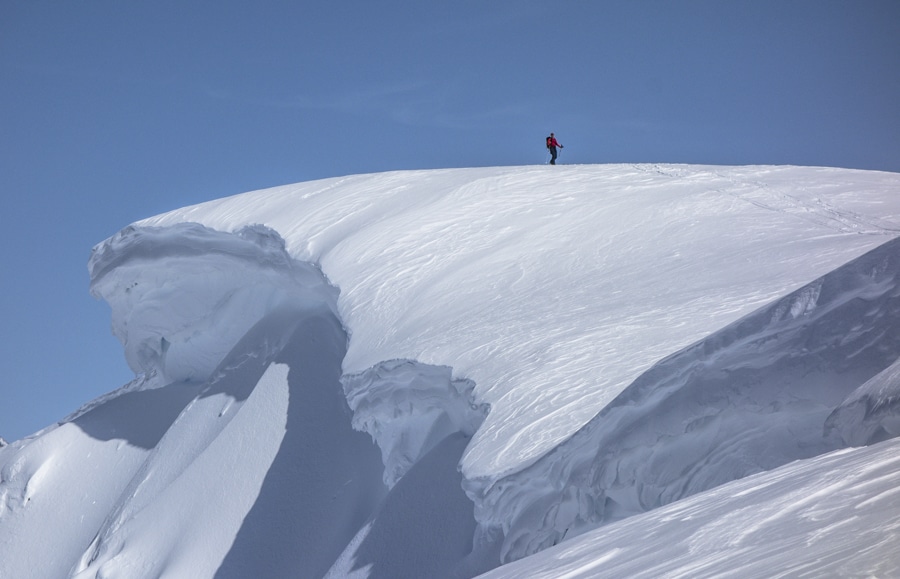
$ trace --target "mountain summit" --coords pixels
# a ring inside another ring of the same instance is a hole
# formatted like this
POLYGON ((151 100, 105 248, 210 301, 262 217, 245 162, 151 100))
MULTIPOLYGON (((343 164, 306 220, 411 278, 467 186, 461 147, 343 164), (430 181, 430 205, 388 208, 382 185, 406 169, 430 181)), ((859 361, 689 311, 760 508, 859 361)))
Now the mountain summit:
POLYGON ((897 574, 898 442, 900 431, 900 174, 825 168, 754 166, 602 165, 406 171, 335 178, 252 192, 185 208, 132 224, 94 248, 90 262, 91 292, 111 305, 112 326, 136 379, 34 435, 0 447, 0 577, 466 577, 711 575, 738 568, 762 577, 802 570, 819 574, 897 574))

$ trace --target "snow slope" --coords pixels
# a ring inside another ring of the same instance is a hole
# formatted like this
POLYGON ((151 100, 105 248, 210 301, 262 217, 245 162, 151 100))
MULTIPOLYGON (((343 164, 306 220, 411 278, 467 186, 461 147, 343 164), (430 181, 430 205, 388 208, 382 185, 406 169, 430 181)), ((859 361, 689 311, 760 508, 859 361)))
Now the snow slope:
POLYGON ((505 530, 504 560, 521 558, 605 522, 629 517, 748 475, 845 447, 885 439, 895 429, 895 364, 900 355, 900 239, 895 239, 663 360, 635 380, 580 431, 531 466, 509 476, 485 493, 476 484, 472 493, 485 510, 480 519, 505 530), (880 433, 862 440, 859 430, 880 433), (868 403, 866 410, 854 410, 863 399, 868 403))
POLYGON ((803 461, 798 461, 769 472, 754 475, 598 529, 483 575, 483 579, 624 577, 653 578, 737 577, 766 579, 776 576, 801 577, 900 577, 900 524, 896 516, 900 508, 900 441, 894 440, 869 448, 844 450, 803 461))
POLYGON ((454 368, 454 374, 476 382, 480 397, 493 410, 467 452, 462 466, 468 478, 495 477, 521 468, 563 440, 594 415, 651 364, 900 233, 900 203, 895 202, 896 174, 792 167, 696 167, 652 165, 508 168, 406 172, 348 177, 280 187, 182 209, 141 222, 144 227, 196 222, 219 231, 235 231, 249 224, 263 224, 280 233, 294 259, 319 264, 330 281, 341 290, 338 313, 353 335, 343 367, 346 374, 360 373, 387 359, 406 359, 454 368))
MULTIPOLYGON (((881 485, 816 486, 817 476, 843 467, 844 446, 883 441, 898 433, 896 362, 900 356, 897 237, 900 227, 900 175, 824 168, 620 165, 416 171, 357 176, 284 186, 188 207, 134 224, 95 248, 91 261, 92 291, 111 305, 113 328, 138 379, 34 436, 0 448, 0 576, 76 577, 239 576, 469 577, 525 556, 547 569, 566 563, 575 576, 596 573, 631 546, 609 542, 606 529, 627 528, 633 537, 650 528, 687 535, 653 517, 690 500, 707 524, 752 524, 749 504, 789 505, 802 492, 849 496, 823 525, 803 527, 828 545, 839 539, 823 530, 867 500, 880 508, 855 512, 862 523, 891 533, 881 485), (773 492, 732 502, 728 482, 787 464, 772 481, 773 492), (548 547, 563 540, 591 547, 574 558, 548 547)), ((771 532, 721 556, 717 565, 766 561, 760 554, 771 532)), ((877 481, 892 481, 891 441, 851 455, 882 466, 877 481)), ((673 542, 679 561, 700 574, 726 568, 691 563, 696 548, 673 542)), ((629 573, 653 574, 660 559, 630 557, 629 573)), ((888 549, 875 549, 854 558, 889 570, 888 549)), ((832 557, 812 569, 838 571, 843 558, 832 557)), ((716 549, 717 541, 703 533, 691 540, 716 549)), ((757 519, 788 534, 790 524, 757 519)))

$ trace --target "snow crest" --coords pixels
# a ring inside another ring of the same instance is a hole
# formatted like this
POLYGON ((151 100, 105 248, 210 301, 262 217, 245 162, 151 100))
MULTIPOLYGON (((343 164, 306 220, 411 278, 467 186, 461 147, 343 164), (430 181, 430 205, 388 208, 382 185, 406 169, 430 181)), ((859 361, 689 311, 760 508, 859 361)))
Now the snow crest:
POLYGON ((826 428, 838 431, 845 443, 852 446, 860 446, 872 444, 895 437, 900 436, 900 359, 892 365, 858 388, 830 415, 826 423, 826 428))
MULTIPOLYGON (((248 226, 232 234, 220 232, 195 223, 184 223, 166 227, 130 226, 94 249, 89 265, 94 295, 107 301, 112 309, 112 331, 122 342, 129 365, 136 373, 160 376, 165 382, 201 382, 209 378, 218 364, 253 325, 275 312, 325 307, 337 317, 338 289, 331 286, 317 265, 295 260, 285 251, 285 242, 277 232, 262 225, 248 226)), ((382 449, 386 468, 385 481, 391 487, 421 457, 447 436, 459 432, 471 437, 487 415, 487 406, 473 402, 474 382, 452 379, 450 367, 438 367, 407 360, 384 361, 366 371, 342 379, 355 429, 369 433, 382 449)))
POLYGON ((335 312, 338 292, 315 265, 294 260, 285 250, 284 241, 275 231, 260 225, 245 227, 233 234, 219 232, 194 223, 186 223, 164 228, 131 226, 96 247, 89 262, 92 295, 105 300, 112 308, 112 331, 123 345, 127 362, 134 372, 140 374, 158 373, 164 382, 184 381, 203 382, 238 341, 254 324, 280 308, 304 309, 324 306, 335 312))
POLYGON ((501 557, 504 562, 519 559, 601 525, 651 510, 736 479, 852 445, 862 445, 897 435, 900 422, 898 375, 900 360, 900 242, 897 238, 662 361, 639 377, 592 421, 529 468, 498 481, 467 481, 467 491, 479 507, 475 513, 482 527, 499 529, 504 537, 501 557))
POLYGON ((488 411, 487 405, 475 403, 473 397, 474 383, 468 380, 452 379, 450 367, 438 367, 406 360, 396 360, 382 363, 365 372, 344 378, 344 391, 354 415, 353 422, 354 428, 369 433, 381 449, 385 466, 385 484, 392 488, 412 465, 448 436, 458 432, 471 437, 482 423, 488 411))
MULTIPOLYGON (((74 565, 73 577, 119 576, 130 568, 140 568, 145 575, 178 574, 188 567, 222 578, 262 572, 268 576, 321 576, 329 572, 343 575, 360 566, 372 565, 385 576, 469 575, 497 564, 491 553, 471 555, 476 529, 473 504, 463 491, 459 463, 462 452, 487 415, 487 406, 473 402, 474 382, 452 378, 451 368, 406 360, 385 361, 359 374, 341 376, 349 336, 337 313, 338 289, 330 284, 317 265, 293 259, 278 232, 258 224, 227 234, 192 222, 166 227, 131 226, 95 249, 91 260, 92 292, 111 304, 114 333, 122 342, 141 389, 180 388, 194 397, 159 439, 144 445, 150 453, 132 472, 96 536, 74 565), (140 521, 149 518, 161 520, 187 537, 206 524, 215 529, 215 550, 157 537, 140 521), (221 482, 203 481, 215 463, 243 460, 232 448, 251 450, 257 467, 221 482), (179 498, 213 494, 241 496, 227 509, 218 509, 215 502, 179 498), (302 549, 287 545, 297 538, 271 529, 285 525, 307 538, 302 549), (243 441, 255 422, 265 422, 267 435, 243 441), (418 545, 416 558, 394 556, 413 543, 418 545), (269 546, 284 543, 273 557, 257 543, 261 540, 269 546), (287 505, 281 504, 289 488, 299 493, 287 505), (402 545, 398 521, 409 531, 402 545), (415 511, 416 523, 403 514, 415 511)), ((85 429, 85 417, 135 390, 130 386, 100 400, 72 416, 85 429)))
MULTIPOLYGON (((92 294, 110 303, 113 330, 138 378, 33 438, 0 448, 0 541, 5 553, 28 553, 28 557, 0 557, 0 575, 62 577, 200 576, 469 577, 613 522, 752 474, 853 444, 871 443, 899 433, 900 317, 897 240, 870 251, 898 231, 897 175, 814 168, 639 166, 495 168, 388 173, 304 183, 236 196, 145 220, 96 247, 91 258, 92 294)), ((590 567, 621 557, 612 550, 590 567)))

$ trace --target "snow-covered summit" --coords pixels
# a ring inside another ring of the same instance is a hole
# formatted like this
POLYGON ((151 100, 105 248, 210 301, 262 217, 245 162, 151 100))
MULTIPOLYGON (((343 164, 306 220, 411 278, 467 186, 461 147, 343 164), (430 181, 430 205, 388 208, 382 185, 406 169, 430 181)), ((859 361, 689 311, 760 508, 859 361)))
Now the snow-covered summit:
POLYGON ((455 375, 474 381, 480 401, 491 404, 493 410, 464 457, 463 470, 469 478, 493 477, 520 469, 559 443, 594 415, 651 364, 861 254, 900 232, 900 204, 893 201, 897 175, 830 169, 779 167, 699 167, 646 165, 512 168, 400 172, 325 180, 270 189, 185 208, 141 222, 144 227, 196 222, 219 231, 234 231, 260 222, 281 234, 293 258, 317 264, 340 291, 339 312, 352 337, 343 366, 346 374, 359 373, 385 360, 399 358, 452 367, 455 375))
MULTIPOLYGON (((149 576, 193 569, 201 575, 240 576, 254 571, 311 576, 470 576, 609 523, 783 464, 896 433, 896 360, 900 357, 897 238, 900 233, 900 175, 826 168, 617 165, 497 168, 398 172, 330 179, 247 193, 171 212, 134 224, 96 247, 91 261, 92 291, 111 305, 114 330, 137 377, 135 383, 93 402, 56 427, 0 450, 0 554, 48 550, 39 567, 48 576, 117 577, 134 568, 149 576), (65 513, 66 522, 47 530, 50 513, 65 513), (116 469, 98 485, 86 482, 113 465, 116 469), (159 534, 159 520, 174 534, 159 534)), ((25 560, 0 557, 10 573, 25 569, 25 560)))

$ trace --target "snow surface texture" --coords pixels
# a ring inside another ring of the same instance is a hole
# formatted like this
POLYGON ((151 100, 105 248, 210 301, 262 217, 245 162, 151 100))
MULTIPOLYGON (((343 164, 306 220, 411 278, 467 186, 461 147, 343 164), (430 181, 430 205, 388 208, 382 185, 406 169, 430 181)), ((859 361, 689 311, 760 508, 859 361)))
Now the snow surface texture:
POLYGON ((222 359, 252 325, 278 308, 335 307, 337 293, 314 266, 294 261, 285 251, 283 241, 276 233, 259 226, 244 227, 234 235, 213 232, 195 224, 180 224, 166 229, 126 228, 93 253, 89 264, 93 294, 106 300, 112 308, 112 331, 123 344, 127 361, 136 374, 157 372, 167 381, 206 380, 222 359))
POLYGON ((840 451, 791 464, 769 472, 750 476, 646 513, 597 529, 525 559, 501 567, 482 576, 486 579, 568 579, 602 577, 659 578, 733 577, 746 579, 780 577, 900 577, 900 558, 896 552, 900 539, 900 524, 896 516, 900 508, 900 441, 895 440, 872 447, 840 451))
POLYGON ((495 478, 521 469, 575 432, 651 365, 763 305, 819 277, 900 233, 900 204, 896 174, 820 168, 637 166, 529 167, 397 172, 329 179, 249 193, 178 210, 140 223, 144 226, 168 226, 191 221, 228 233, 258 222, 280 233, 295 260, 318 264, 341 293, 337 311, 352 336, 343 366, 346 374, 359 374, 386 360, 403 359, 452 368, 454 375, 475 382, 478 398, 493 409, 463 457, 466 478, 495 478))
POLYGON ((900 435, 900 359, 859 388, 838 407, 827 420, 826 427, 838 430, 847 445, 860 446, 874 443, 900 435))
POLYGON ((388 361, 358 375, 346 377, 344 391, 351 410, 354 414, 353 425, 355 429, 369 433, 381 449, 385 472, 385 484, 392 488, 416 461, 448 436, 458 432, 471 438, 483 421, 488 409, 485 405, 475 405, 471 399, 474 386, 471 382, 451 379, 451 369, 446 367, 431 367, 407 361, 388 361))
MULTIPOLYGON (((388 173, 326 180, 249 193, 173 212, 133 225, 97 247, 91 260, 92 291, 111 305, 114 330, 138 379, 34 436, 0 448, 0 576, 75 577, 195 576, 469 577, 563 541, 594 537, 600 524, 629 525, 692 499, 711 524, 738 524, 729 509, 748 509, 717 494, 717 485, 792 462, 767 500, 800 501, 789 489, 838 491, 814 478, 836 462, 813 458, 845 446, 882 441, 898 432, 898 248, 900 175, 798 167, 704 167, 644 165, 500 168, 388 173)), ((621 544, 573 567, 573 576, 601 573, 621 544)), ((880 505, 884 487, 860 481, 845 488, 880 505)), ((864 508, 861 523, 888 530, 895 515, 864 508)), ((762 534, 730 555, 750 561, 767 547, 762 534)), ((873 549, 854 559, 883 567, 886 550, 873 549)), ((894 449, 882 442, 863 455, 877 462, 894 449)), ((817 571, 840 571, 840 558, 822 558, 817 571)), ((825 545, 837 536, 813 525, 825 545)), ((775 518, 756 522, 789 533, 775 518)), ((712 549, 717 539, 702 534, 696 541, 712 549)))
POLYGON ((857 430, 885 432, 880 424, 897 420, 890 389, 872 385, 890 383, 897 388, 895 363, 900 357, 900 239, 895 239, 657 364, 637 379, 577 434, 530 467, 506 478, 480 497, 482 523, 501 512, 506 516, 490 522, 503 529, 506 537, 503 560, 518 559, 599 524, 641 513, 744 476, 841 448, 850 443, 865 444, 873 438, 858 436, 857 430), (843 417, 840 424, 853 435, 846 441, 824 426, 833 410, 843 417), (876 410, 848 416, 841 403, 846 398, 852 409, 863 403, 876 410))

